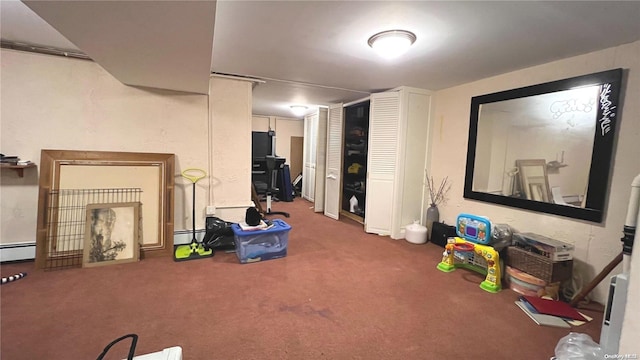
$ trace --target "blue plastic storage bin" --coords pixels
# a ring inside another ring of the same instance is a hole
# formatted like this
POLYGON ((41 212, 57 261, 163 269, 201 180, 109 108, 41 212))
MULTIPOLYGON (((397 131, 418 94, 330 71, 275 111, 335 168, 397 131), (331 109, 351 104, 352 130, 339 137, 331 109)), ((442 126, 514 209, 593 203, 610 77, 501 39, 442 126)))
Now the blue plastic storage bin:
POLYGON ((264 230, 243 231, 238 224, 232 224, 232 229, 234 234, 236 253, 240 263, 248 263, 280 258, 285 257, 287 253, 288 238, 288 234, 291 228, 288 224, 279 219, 272 220, 274 227, 264 230))

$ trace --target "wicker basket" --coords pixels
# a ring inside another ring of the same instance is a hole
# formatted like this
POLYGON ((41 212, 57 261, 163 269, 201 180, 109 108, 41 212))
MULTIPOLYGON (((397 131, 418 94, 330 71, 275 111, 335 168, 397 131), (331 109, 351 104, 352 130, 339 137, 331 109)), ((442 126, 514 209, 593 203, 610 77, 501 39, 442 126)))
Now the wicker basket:
POLYGON ((561 261, 554 262, 548 258, 511 245, 507 250, 506 264, 512 267, 525 272, 549 283, 561 282, 572 278, 573 260, 561 261))

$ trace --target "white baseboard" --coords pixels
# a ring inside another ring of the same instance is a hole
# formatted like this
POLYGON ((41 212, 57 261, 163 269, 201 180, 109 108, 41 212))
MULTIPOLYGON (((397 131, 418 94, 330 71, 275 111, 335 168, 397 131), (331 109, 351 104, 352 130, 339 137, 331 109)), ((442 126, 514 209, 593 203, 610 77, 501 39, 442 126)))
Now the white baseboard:
MULTIPOLYGON (((193 235, 193 230, 179 230, 174 232, 174 245, 179 245, 188 244, 192 241, 193 235)), ((206 229, 196 229, 195 237, 198 242, 202 241, 206 232, 206 229)))
MULTIPOLYGON (((36 242, 22 242, 20 243, 16 243, 0 244, 0 262, 27 260, 31 260, 35 259, 36 246, 36 242)), ((193 234, 192 230, 180 230, 174 232, 174 244, 176 245, 189 244, 193 238, 193 234)), ((204 229, 196 229, 196 238, 199 242, 203 240, 206 230, 204 229)))
POLYGON ((253 201, 248 204, 244 205, 218 206, 216 206, 216 216, 226 221, 236 223, 241 222, 245 220, 246 212, 247 207, 254 207, 253 201))
POLYGON ((246 204, 226 205, 216 205, 216 208, 219 209, 245 209, 248 207, 255 206, 254 202, 252 201, 250 201, 250 202, 246 204))
POLYGON ((21 242, 19 243, 14 243, 0 244, 0 262, 14 261, 25 260, 30 260, 35 259, 36 242, 21 242))

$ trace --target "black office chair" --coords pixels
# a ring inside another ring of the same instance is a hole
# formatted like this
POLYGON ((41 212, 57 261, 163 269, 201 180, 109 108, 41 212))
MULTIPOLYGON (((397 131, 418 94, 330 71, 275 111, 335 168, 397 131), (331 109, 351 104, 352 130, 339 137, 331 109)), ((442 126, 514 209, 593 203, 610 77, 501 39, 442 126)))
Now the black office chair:
POLYGON ((267 187, 265 195, 266 195, 267 206, 266 209, 265 216, 270 215, 282 215, 288 218, 290 217, 290 214, 286 212, 277 212, 271 211, 271 206, 272 198, 277 201, 277 197, 274 195, 280 190, 276 187, 277 179, 277 173, 278 169, 284 165, 285 159, 278 157, 269 155, 265 157, 267 170, 267 187))

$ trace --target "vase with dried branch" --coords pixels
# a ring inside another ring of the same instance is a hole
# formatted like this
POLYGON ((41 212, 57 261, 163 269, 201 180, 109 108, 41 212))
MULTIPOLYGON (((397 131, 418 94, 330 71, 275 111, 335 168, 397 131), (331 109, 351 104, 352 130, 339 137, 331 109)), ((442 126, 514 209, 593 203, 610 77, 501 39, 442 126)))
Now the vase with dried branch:
POLYGON ((435 182, 433 177, 427 174, 427 187, 429 192, 430 200, 430 206, 436 206, 442 203, 445 199, 446 195, 450 189, 451 185, 447 177, 446 176, 436 188, 435 182))
POLYGON ((428 238, 430 241, 433 223, 439 221, 439 214, 438 205, 445 201, 445 197, 451 186, 448 177, 445 177, 437 187, 433 177, 426 174, 427 183, 427 187, 429 194, 430 205, 426 212, 426 223, 428 238))

